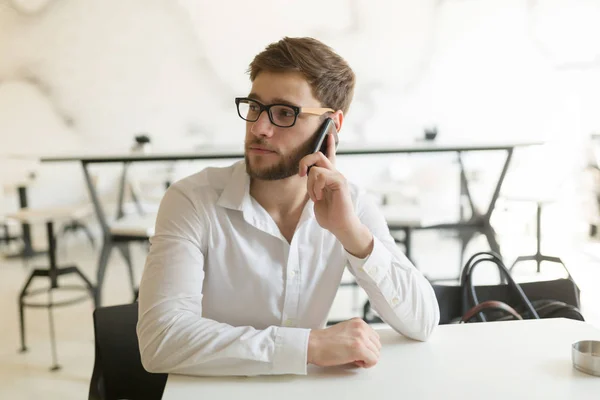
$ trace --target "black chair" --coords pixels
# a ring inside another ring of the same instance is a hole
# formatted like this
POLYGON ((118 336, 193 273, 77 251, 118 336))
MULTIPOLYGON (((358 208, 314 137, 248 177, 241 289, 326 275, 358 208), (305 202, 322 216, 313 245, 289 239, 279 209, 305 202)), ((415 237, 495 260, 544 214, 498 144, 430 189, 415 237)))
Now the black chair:
POLYGON ((153 374, 146 371, 142 366, 136 330, 136 326, 138 319, 138 303, 98 308, 94 312, 95 352, 95 362, 90 387, 89 400, 116 400, 120 399, 139 400, 161 400, 168 374, 153 374))

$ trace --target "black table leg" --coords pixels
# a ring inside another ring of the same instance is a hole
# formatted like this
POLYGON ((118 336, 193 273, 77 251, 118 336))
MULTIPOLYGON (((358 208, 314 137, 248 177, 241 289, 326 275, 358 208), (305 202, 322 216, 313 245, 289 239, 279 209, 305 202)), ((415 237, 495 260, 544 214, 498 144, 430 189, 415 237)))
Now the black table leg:
POLYGON ((464 186, 464 193, 468 199, 472 214, 470 224, 472 226, 478 227, 478 231, 486 236, 490 250, 501 256, 501 249, 497 239, 496 233, 491 224, 491 217, 500 194, 501 189, 508 171, 513 154, 513 148, 507 150, 506 158, 486 212, 482 214, 477 211, 469 189, 468 182, 460 153, 459 154, 459 159, 461 171, 461 182, 464 186))
POLYGON ((127 184, 127 174, 130 164, 131 163, 124 163, 123 165, 120 182, 119 187, 118 197, 117 204, 117 210, 116 219, 118 220, 124 217, 124 202, 125 192, 127 184))
MULTIPOLYGON (((23 252, 22 250, 24 256, 29 256, 33 255, 33 252, 31 236, 31 226, 27 223, 23 223, 22 226, 23 252)), ((28 207, 27 194, 27 188, 23 186, 18 188, 19 201, 19 205, 21 209, 28 207)))
MULTIPOLYGON (((471 213, 470 217, 454 223, 438 224, 417 228, 420 229, 441 229, 458 230, 461 243, 461 257, 464 257, 464 251, 475 233, 484 234, 491 250, 501 256, 501 248, 497 239, 497 235, 491 224, 491 217, 500 194, 501 189, 503 184, 512 159, 514 148, 506 149, 506 158, 487 209, 484 213, 479 212, 476 207, 469 187, 469 183, 465 173, 465 167, 462 158, 462 152, 458 152, 458 157, 460 168, 461 195, 466 196, 471 213)), ((465 218, 464 212, 461 212, 461 218, 465 218)), ((463 267, 461 260, 460 270, 463 267)))
MULTIPOLYGON (((22 223, 22 233, 23 249, 18 253, 5 256, 8 258, 31 258, 37 255, 45 254, 47 251, 39 250, 34 250, 32 244, 31 232, 31 228, 30 224, 26 223, 22 223)), ((19 207, 23 209, 28 207, 27 188, 24 186, 19 186, 18 189, 19 203, 19 207)))

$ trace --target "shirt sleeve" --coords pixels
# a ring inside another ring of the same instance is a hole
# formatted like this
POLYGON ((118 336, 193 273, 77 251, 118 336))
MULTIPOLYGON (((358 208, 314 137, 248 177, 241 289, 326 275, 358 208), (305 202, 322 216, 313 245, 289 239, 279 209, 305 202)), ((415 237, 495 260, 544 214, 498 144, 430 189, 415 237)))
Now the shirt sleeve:
POLYGON ((346 251, 350 271, 354 276, 357 282, 366 292, 373 308, 387 324, 400 333, 414 339, 424 341, 429 337, 439 322, 439 307, 435 294, 431 285, 400 250, 391 235, 384 217, 374 202, 365 195, 360 195, 357 201, 357 212, 360 219, 371 231, 374 237, 374 245, 371 254, 364 259, 359 259, 346 251))
POLYGON ((177 373, 193 375, 231 375, 306 374, 309 329, 304 329, 272 326, 262 330, 247 326, 233 326, 202 317, 202 289, 204 280, 205 234, 207 227, 203 220, 203 214, 177 186, 172 186, 167 192, 160 206, 155 230, 140 287, 139 300, 139 318, 137 329, 142 364, 147 371, 157 373, 177 373))

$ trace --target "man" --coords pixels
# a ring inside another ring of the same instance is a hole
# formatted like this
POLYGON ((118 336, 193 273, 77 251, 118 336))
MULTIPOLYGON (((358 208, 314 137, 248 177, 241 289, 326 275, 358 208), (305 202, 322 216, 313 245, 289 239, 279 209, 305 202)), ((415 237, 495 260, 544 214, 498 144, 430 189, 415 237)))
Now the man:
POLYGON ((439 308, 432 288, 423 276, 398 249, 379 210, 335 169, 335 145, 333 135, 328 135, 327 154, 311 153, 316 132, 326 118, 332 118, 339 133, 353 96, 355 77, 347 63, 327 46, 312 38, 285 38, 270 45, 252 61, 249 70, 253 88, 247 98, 236 99, 239 116, 246 120, 245 160, 226 168, 209 168, 176 183, 167 192, 161 204, 140 289, 138 334, 142 361, 147 371, 202 375, 306 374, 308 364, 327 366, 354 364, 360 367, 373 367, 379 359, 381 345, 377 333, 360 319, 354 319, 323 329, 346 265, 368 295, 373 307, 390 326, 402 334, 418 340, 426 340, 439 321, 439 308))

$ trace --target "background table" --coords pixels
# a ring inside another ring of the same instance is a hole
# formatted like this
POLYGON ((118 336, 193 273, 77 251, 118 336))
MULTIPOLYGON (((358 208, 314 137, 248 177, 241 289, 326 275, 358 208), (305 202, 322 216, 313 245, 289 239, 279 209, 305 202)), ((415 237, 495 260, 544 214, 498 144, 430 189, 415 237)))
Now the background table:
POLYGON ((374 368, 364 369, 340 367, 334 368, 310 367, 308 376, 218 377, 193 377, 169 375, 163 400, 232 399, 261 400, 267 398, 291 400, 298 399, 539 399, 600 399, 600 378, 584 374, 574 369, 571 360, 571 344, 581 340, 600 340, 600 331, 583 322, 561 319, 548 319, 439 326, 428 342, 418 342, 407 339, 390 330, 380 331, 383 345, 380 362, 374 368))
MULTIPOLYGON (((341 156, 440 153, 453 153, 457 154, 460 167, 461 194, 466 196, 470 210, 470 217, 453 223, 435 224, 420 227, 420 229, 442 229, 457 230, 461 232, 462 252, 476 233, 484 234, 492 251, 501 254, 501 250, 494 230, 490 221, 515 149, 525 147, 544 144, 540 142, 466 143, 447 143, 431 141, 408 144, 380 144, 357 147, 352 147, 341 144, 336 153, 341 156), (482 213, 476 208, 471 193, 463 162, 463 154, 471 152, 489 152, 500 151, 507 154, 487 208, 482 213)), ((117 218, 122 216, 123 191, 127 173, 127 166, 134 162, 165 162, 224 159, 243 159, 243 149, 235 148, 230 150, 213 148, 202 151, 183 153, 111 154, 98 155, 88 154, 41 157, 41 162, 80 162, 82 166, 90 196, 95 208, 98 219, 105 233, 108 225, 105 213, 100 203, 88 169, 89 165, 96 164, 119 163, 124 164, 119 195, 117 218)))

